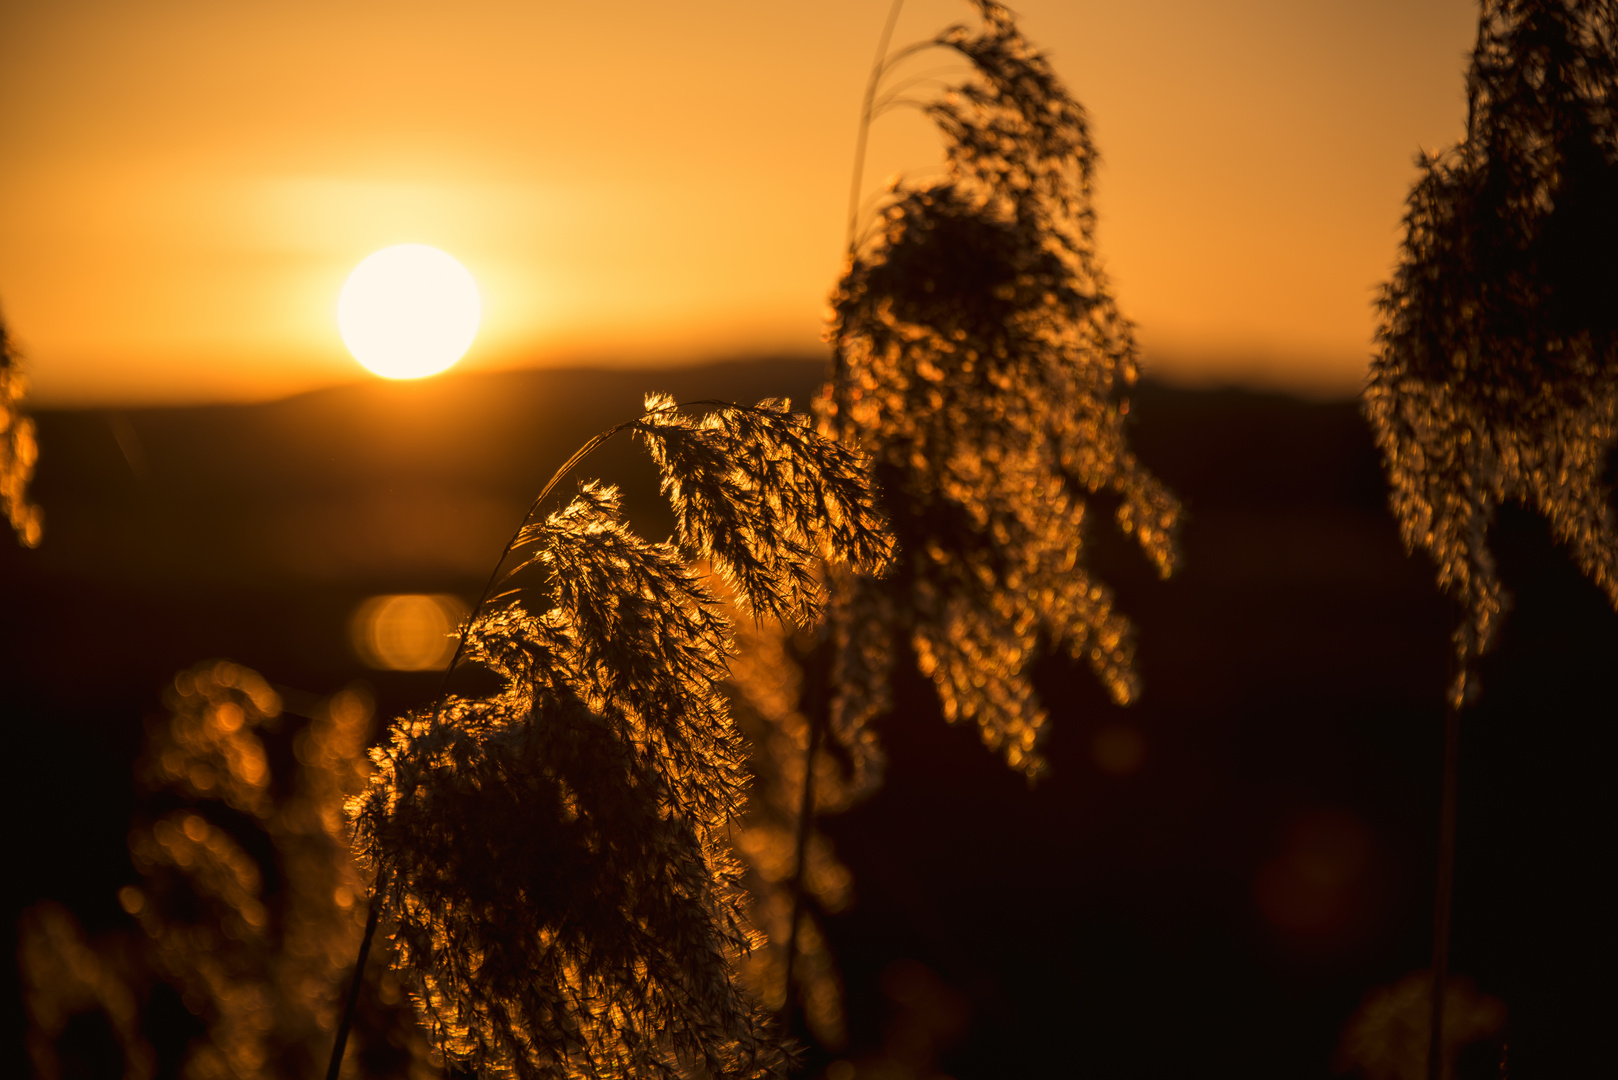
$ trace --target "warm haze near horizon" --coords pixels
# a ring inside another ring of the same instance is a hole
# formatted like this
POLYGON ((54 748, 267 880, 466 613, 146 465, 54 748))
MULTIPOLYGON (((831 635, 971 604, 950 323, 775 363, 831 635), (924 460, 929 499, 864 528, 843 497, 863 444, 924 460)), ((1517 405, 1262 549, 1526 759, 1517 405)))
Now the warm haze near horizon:
MULTIPOLYGON (((659 363, 818 350, 827 294, 838 271, 857 110, 888 0, 826 0, 817 4, 512 2, 203 3, 198 0, 21 0, 0 10, 0 307, 27 359, 37 405, 116 405, 266 398, 369 377, 348 353, 337 328, 337 297, 350 271, 373 251, 405 242, 437 246, 468 267, 483 297, 483 326, 458 371, 582 363, 659 363)), ((1123 311, 1139 324, 1148 373, 1178 381, 1255 383, 1319 395, 1356 390, 1372 343, 1372 297, 1393 264, 1415 151, 1453 143, 1465 124, 1463 69, 1476 24, 1472 0, 1023 0, 1022 24, 1088 109, 1104 162, 1098 178, 1099 244, 1123 311)), ((921 175, 937 163, 937 144, 920 117, 899 111, 877 120, 864 182, 868 194, 898 170, 921 175)), ((910 0, 898 27, 896 46, 973 16, 956 0, 910 0)), ((938 75, 938 58, 921 57, 905 70, 938 75)))

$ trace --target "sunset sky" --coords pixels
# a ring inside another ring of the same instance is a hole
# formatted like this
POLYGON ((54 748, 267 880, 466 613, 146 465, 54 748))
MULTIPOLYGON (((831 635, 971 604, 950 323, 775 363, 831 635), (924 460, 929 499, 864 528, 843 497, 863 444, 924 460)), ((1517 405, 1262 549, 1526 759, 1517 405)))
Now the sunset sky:
MULTIPOLYGON (((857 109, 887 0, 564 3, 466 0, 460 3, 152 0, 15 0, 0 7, 0 302, 30 368, 35 403, 103 405, 266 398, 366 377, 337 336, 336 299, 348 271, 373 250, 406 241, 436 245, 461 260, 482 288, 485 324, 460 370, 568 363, 674 362, 819 348, 826 296, 838 270, 857 109)), ((1180 381, 1244 381, 1314 393, 1352 392, 1371 348, 1373 292, 1393 262, 1415 151, 1453 143, 1464 123, 1463 69, 1477 17, 1472 0, 1024 0, 1022 25, 1089 110, 1104 162, 1099 178, 1100 245, 1123 311, 1138 322, 1149 371, 1180 381)), ((927 125, 911 111, 876 124, 866 190, 898 171, 925 173, 939 157, 927 125)), ((911 0, 894 41, 905 44, 972 14, 955 0, 911 0)), ((910 69, 925 74, 941 61, 923 56, 910 69)))

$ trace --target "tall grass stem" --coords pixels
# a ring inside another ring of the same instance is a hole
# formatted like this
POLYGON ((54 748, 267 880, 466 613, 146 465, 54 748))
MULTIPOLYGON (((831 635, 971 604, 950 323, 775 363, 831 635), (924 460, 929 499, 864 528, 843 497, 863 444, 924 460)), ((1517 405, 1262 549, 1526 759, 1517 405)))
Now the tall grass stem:
POLYGON ((1454 879, 1458 798, 1458 764, 1460 708, 1451 695, 1446 707, 1437 879, 1435 893, 1429 1042, 1427 1068, 1427 1080, 1442 1080, 1444 1072, 1444 1008, 1450 945, 1454 879))
POLYGON ((808 726, 804 764, 804 779, 796 836, 794 869, 791 888, 792 910, 786 945, 783 981, 782 1027, 790 1032, 796 1014, 793 981, 801 924, 806 912, 805 880, 808 850, 813 834, 815 797, 814 784, 814 765, 829 718, 829 698, 825 690, 830 671, 830 644, 823 624, 820 630, 820 639, 806 662, 804 711, 808 726))
MULTIPOLYGON (((785 951, 781 1021, 783 1028, 790 1029, 795 1012, 794 969, 805 903, 804 882, 808 846, 813 832, 814 790, 814 764, 824 726, 823 707, 812 706, 807 717, 809 728, 805 753, 803 788, 795 845, 795 861, 792 878, 792 910, 785 951)), ((890 44, 904 0, 893 0, 878 41, 863 97, 852 166, 845 236, 846 257, 853 261, 865 160, 876 94, 887 66, 890 44)), ((843 385, 841 353, 833 345, 831 386, 838 389, 843 385)), ((840 442, 845 402, 838 400, 832 416, 831 435, 840 442)), ((809 680, 806 685, 818 688, 819 680, 809 680)))
POLYGON ((377 929, 381 908, 381 877, 372 889, 367 920, 341 1018, 334 1039, 333 1049, 325 1080, 338 1080, 349 1034, 355 1013, 370 945, 377 929))
POLYGON ((553 475, 527 510, 498 559, 478 599, 469 612, 458 638, 456 648, 444 672, 437 697, 442 699, 447 688, 448 680, 460 662, 470 630, 483 605, 487 603, 507 558, 518 542, 524 529, 559 482, 588 457, 594 450, 620 432, 635 425, 636 421, 626 421, 596 435, 579 448, 553 475))
POLYGON ((873 104, 878 87, 887 65, 887 53, 904 0, 893 0, 879 40, 863 99, 857 135, 850 190, 845 240, 845 247, 851 249, 854 242, 869 131, 873 115, 873 104))

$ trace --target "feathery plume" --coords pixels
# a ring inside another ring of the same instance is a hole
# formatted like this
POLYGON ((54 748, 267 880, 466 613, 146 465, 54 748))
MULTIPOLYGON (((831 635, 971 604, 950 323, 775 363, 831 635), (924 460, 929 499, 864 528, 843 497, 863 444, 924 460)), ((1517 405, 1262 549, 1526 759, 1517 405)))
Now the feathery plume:
POLYGON ((1506 598, 1486 535, 1499 505, 1509 498, 1544 516, 1587 576, 1618 606, 1618 527, 1603 474, 1618 431, 1618 7, 1610 0, 1484 0, 1468 82, 1469 114, 1465 140, 1442 154, 1417 158, 1422 174, 1409 196, 1400 262, 1379 298, 1378 346, 1362 401, 1389 476, 1391 505, 1408 549, 1424 548, 1437 564, 1437 584, 1456 600, 1462 616, 1453 634, 1453 675, 1448 684, 1428 1024, 1428 1075, 1436 1080, 1444 1070, 1446 985, 1453 890, 1461 709, 1477 694, 1476 664, 1496 634, 1506 598))
POLYGON ((364 745, 372 710, 366 697, 345 690, 323 704, 293 743, 299 766, 287 791, 277 792, 262 734, 281 724, 281 699, 257 673, 233 663, 201 664, 176 676, 167 696, 170 716, 149 733, 147 752, 139 768, 148 789, 180 796, 185 804, 133 829, 129 849, 144 882, 125 889, 119 898, 148 934, 159 973, 178 986, 189 1007, 208 1024, 207 1036, 189 1050, 186 1076, 312 1075, 324 1054, 326 1034, 335 1022, 340 981, 364 923, 362 883, 351 857, 343 804, 365 781, 364 745), (268 867, 243 845, 263 833, 276 857, 268 867), (280 878, 272 894, 265 875, 280 878))
POLYGON ((140 1000, 133 987, 138 983, 130 969, 136 965, 126 948, 116 948, 112 942, 91 942, 69 910, 54 901, 42 901, 25 910, 18 921, 18 971, 28 1024, 25 1042, 36 1080, 61 1080, 66 1071, 59 1048, 70 1037, 74 1019, 89 1014, 100 1014, 124 1060, 123 1080, 151 1080, 156 1070, 156 1053, 140 1030, 140 1000))
POLYGON ((1585 573, 1618 606, 1618 535, 1603 472, 1618 430, 1618 6, 1607 0, 1485 0, 1468 82, 1469 118, 1465 140, 1443 153, 1417 159, 1422 173, 1409 198, 1400 263, 1379 297, 1378 347, 1363 400, 1392 488, 1390 501, 1407 547, 1424 549, 1436 561, 1438 585, 1458 600, 1464 615, 1454 634, 1455 672, 1448 694, 1457 709, 1476 692, 1475 661, 1492 644, 1505 598, 1486 534, 1500 503, 1513 499, 1545 517, 1585 573))
POLYGON ((1126 703, 1138 693, 1131 627, 1082 560, 1088 499, 1096 494, 1116 503, 1115 520, 1166 577, 1174 565, 1179 503, 1137 460, 1125 442, 1126 392, 1136 379, 1137 353, 1131 325, 1117 310, 1094 248, 1091 185, 1096 158, 1083 109, 999 3, 974 0, 979 27, 952 26, 928 41, 883 56, 898 8, 891 11, 866 101, 856 158, 856 185, 869 121, 884 108, 918 103, 942 135, 946 168, 940 180, 894 183, 874 224, 859 236, 852 198, 849 262, 832 296, 832 375, 817 404, 824 428, 870 454, 899 553, 886 580, 846 569, 827 570, 832 601, 817 640, 779 640, 775 652, 794 660, 800 676, 789 683, 748 664, 738 684, 744 719, 755 728, 755 802, 740 846, 772 948, 755 963, 755 977, 774 1002, 793 981, 809 1028, 829 1047, 842 1042, 841 992, 816 919, 849 903, 850 878, 813 820, 845 808, 880 786, 883 759, 869 722, 889 709, 893 659, 906 647, 936 688, 947 720, 975 724, 987 745, 1032 779, 1045 768, 1039 749, 1047 718, 1029 677, 1038 654, 1053 646, 1089 663, 1115 700, 1126 703), (878 97, 881 81, 897 62, 924 49, 944 49, 967 62, 969 73, 936 99, 916 103, 903 85, 878 97))
POLYGON ((387 744, 372 753, 377 769, 369 789, 352 803, 358 852, 379 874, 376 898, 390 921, 393 947, 431 1035, 454 1065, 491 1077, 743 1077, 779 1075, 786 1062, 771 1022, 737 979, 736 966, 753 945, 729 840, 743 801, 745 755, 720 687, 732 652, 731 626, 695 563, 711 563, 755 616, 812 620, 820 607, 814 564, 825 557, 877 570, 888 545, 857 453, 823 437, 779 400, 690 417, 665 396, 651 395, 644 416, 624 426, 649 446, 676 514, 676 540, 650 544, 624 525, 616 489, 590 482, 568 506, 518 531, 516 575, 532 568, 544 579, 476 610, 464 634, 462 657, 496 677, 498 688, 485 696, 453 696, 396 722, 387 744), (532 615, 521 599, 541 593, 549 607, 532 615))
MULTIPOLYGON (((834 376, 821 402, 826 424, 871 453, 902 558, 895 583, 857 603, 910 645, 939 693, 947 719, 976 723, 986 743, 1032 777, 1044 767, 1038 748, 1047 719, 1028 678, 1044 641, 1088 662, 1116 701, 1127 702, 1138 693, 1131 627, 1114 606, 1110 589, 1084 569, 1081 556, 1088 496, 1104 492, 1117 499, 1116 524, 1136 540, 1164 576, 1174 568, 1178 502, 1137 460, 1125 441, 1126 392, 1138 375, 1132 326, 1117 310, 1094 250, 1091 187, 1096 158, 1083 110, 1000 4, 982 0, 980 28, 951 27, 933 41, 969 61, 972 75, 923 109, 944 135, 946 176, 938 182, 894 186, 875 236, 856 248, 833 298, 834 376)), ((868 717, 887 675, 866 644, 841 652, 834 714, 868 717)), ((855 578, 851 587, 866 594, 877 588, 869 578, 855 578)))

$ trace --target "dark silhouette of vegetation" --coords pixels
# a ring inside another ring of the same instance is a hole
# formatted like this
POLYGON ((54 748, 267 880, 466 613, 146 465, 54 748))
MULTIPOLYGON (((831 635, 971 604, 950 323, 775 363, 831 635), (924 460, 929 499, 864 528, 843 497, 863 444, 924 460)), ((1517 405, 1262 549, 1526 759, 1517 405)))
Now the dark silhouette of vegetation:
POLYGON ((741 687, 760 719, 755 812, 742 847, 754 870, 759 919, 778 951, 767 973, 790 1009, 795 980, 811 1026, 833 1046, 840 1036, 835 979, 808 906, 835 912, 847 899, 849 879, 812 823, 816 815, 841 810, 879 784, 881 763, 870 721, 888 709, 894 663, 908 654, 936 689, 946 720, 975 725, 987 745, 1032 779, 1045 769, 1040 746, 1048 718, 1029 677, 1036 658, 1053 650, 1088 664, 1116 702, 1127 703, 1139 692, 1132 628, 1083 559, 1087 515, 1098 500, 1165 577, 1174 568, 1178 502, 1130 452, 1124 431, 1139 360, 1131 324, 1119 313, 1095 250, 1092 187, 1096 157, 1084 110, 999 3, 976 0, 979 27, 954 26, 877 64, 865 115, 909 99, 877 90, 898 61, 923 49, 942 49, 968 64, 968 75, 919 107, 943 135, 943 178, 891 187, 871 227, 851 244, 847 267, 833 294, 832 373, 818 406, 826 431, 870 455, 898 548, 894 570, 881 579, 854 571, 830 574, 833 601, 817 636, 776 650, 796 657, 800 674, 784 694, 780 679, 750 665, 761 685, 741 687))
POLYGON ((1511 499, 1544 516, 1584 573, 1618 606, 1618 530, 1605 471, 1618 431, 1618 7, 1607 0, 1484 0, 1468 82, 1469 115, 1465 140, 1443 153, 1418 159, 1423 174, 1410 195, 1399 265, 1380 299, 1379 347, 1363 399, 1392 485, 1391 503, 1408 547, 1425 549, 1437 564, 1438 584, 1460 607, 1447 700, 1445 767, 1430 1020, 1429 1075, 1436 1080, 1443 1066, 1443 1006, 1453 871, 1459 712, 1477 693, 1477 661, 1495 639, 1505 597, 1487 536, 1498 506, 1511 499))
POLYGON ((0 509, 14 530, 18 540, 25 547, 35 547, 42 537, 43 515, 39 508, 29 501, 27 490, 38 455, 33 422, 23 412, 26 384, 4 320, 0 317, 0 509))
MULTIPOLYGON (((1084 111, 998 2, 972 0, 979 19, 887 56, 887 25, 860 129, 885 108, 917 105, 943 136, 943 175, 889 186, 868 221, 852 212, 848 261, 832 295, 831 374, 812 422, 776 400, 748 408, 648 397, 644 414, 595 438, 563 465, 530 508, 463 630, 439 699, 396 720, 363 765, 367 706, 353 693, 319 703, 293 744, 298 767, 277 777, 265 749, 283 705, 260 676, 230 663, 205 664, 178 675, 139 767, 149 806, 129 836, 139 882, 119 894, 143 939, 90 943, 63 909, 40 904, 24 922, 21 959, 36 1068, 48 1077, 72 1016, 98 1009, 136 1079, 155 1069, 137 1018, 154 979, 177 988, 203 1028, 182 1068, 186 1076, 310 1075, 330 1048, 329 1071, 530 1077, 778 1077, 790 1068, 796 1014, 829 1047, 845 1038, 840 987, 821 918, 850 904, 854 882, 817 823, 878 789, 884 764, 875 726, 910 663, 936 692, 939 709, 1031 781, 1044 775, 1048 714, 1032 683, 1035 661, 1054 655, 1085 665, 1117 704, 1140 694, 1133 629, 1085 558, 1089 518, 1106 515, 1163 577, 1175 569, 1179 502, 1133 455, 1126 433, 1139 352, 1099 262, 1091 193, 1097 157, 1084 111), (587 482, 564 508, 540 517, 546 499, 599 444, 625 431, 646 444, 675 512, 675 537, 651 544, 626 526, 615 488, 587 482), (886 83, 901 60, 944 49, 967 73, 925 101, 886 83)), ((1507 602, 1488 542, 1497 507, 1512 499, 1543 515, 1586 573, 1618 607, 1618 532, 1607 475, 1618 418, 1618 5, 1592 0, 1484 0, 1463 142, 1420 163, 1398 269, 1381 296, 1379 346, 1364 397, 1406 546, 1426 550, 1460 613, 1446 695, 1445 773, 1432 968, 1367 1001, 1339 1050, 1344 1068, 1399 1073, 1422 1042, 1434 1080, 1456 1035, 1503 1025, 1501 1003, 1447 981, 1460 717, 1507 602), (1427 1026, 1410 1023, 1425 996, 1427 1026)), ((40 513, 26 499, 35 450, 14 359, 0 326, 0 496, 22 543, 37 543, 40 513)))
MULTIPOLYGON (((1173 567, 1177 503, 1128 450, 1123 428, 1139 360, 1130 324, 1118 313, 1094 250, 1091 188, 1096 157, 1083 110, 998 4, 981 2, 982 28, 951 27, 935 41, 970 61, 974 74, 924 110, 944 135, 946 179, 914 187, 898 185, 881 215, 878 235, 856 249, 833 298, 834 372, 823 403, 828 427, 871 453, 904 561, 897 566, 904 602, 887 607, 868 576, 852 583, 881 617, 885 637, 906 636, 938 691, 948 719, 972 722, 1012 766, 1036 776, 1043 765, 1037 749, 1046 718, 1026 675, 1043 639, 1091 665, 1114 699, 1126 703, 1137 691, 1129 624, 1113 609, 1110 590, 1086 573, 1080 560, 1088 497, 1104 492, 1117 500, 1115 522, 1166 575, 1173 567)), ((858 712, 878 697, 885 672, 862 669, 866 682, 843 683, 838 694, 858 712)))
POLYGON ((1618 427, 1618 148, 1618 11, 1612 4, 1572 0, 1486 1, 1469 78, 1469 131, 1458 147, 1418 161, 1424 174, 1411 193, 1399 266, 1379 302, 1382 325, 1365 401, 1393 486, 1392 504, 1408 545, 1428 551, 1438 565, 1439 584, 1462 605, 1450 698, 1458 707, 1475 692, 1475 659, 1491 645, 1502 608, 1502 589, 1486 537, 1496 506, 1513 499, 1544 515, 1586 574, 1618 604, 1618 540, 1603 473, 1618 427))
MULTIPOLYGON (((129 851, 140 881, 120 889, 118 900, 142 933, 88 942, 70 914, 53 904, 34 908, 21 929, 21 966, 31 1026, 29 1054, 41 1080, 62 1075, 60 1048, 72 1015, 98 1012, 106 1018, 130 1080, 155 1076, 157 1057, 140 1017, 157 984, 173 987, 201 1027, 175 1066, 187 1080, 264 1076, 313 1077, 326 1056, 336 1015, 335 991, 348 966, 365 922, 364 887, 352 858, 343 802, 365 785, 364 747, 372 711, 368 697, 355 689, 303 704, 311 718, 295 730, 279 696, 259 674, 234 663, 207 662, 178 673, 165 693, 166 715, 151 723, 136 774, 145 805, 129 833, 129 851), (288 750, 294 767, 277 776, 270 758, 288 750)), ((392 974, 373 971, 358 1063, 364 1076, 429 1074, 429 1048, 392 974)))
POLYGON ((68 913, 44 904, 23 925, 23 970, 37 1071, 54 1076, 66 1024, 76 1015, 103 1014, 131 1077, 151 1076, 154 1056, 141 1031, 140 1006, 158 982, 175 988, 203 1026, 179 1066, 187 1078, 311 1075, 328 1050, 337 1076, 352 1022, 361 1040, 342 1075, 564 1076, 759 1076, 780 1074, 789 1061, 778 1029, 737 980, 737 963, 754 946, 728 838, 742 810, 745 753, 720 690, 732 655, 732 629, 710 580, 755 620, 819 618, 821 560, 878 570, 889 548, 859 454, 822 436, 782 401, 711 409, 698 419, 654 395, 642 417, 604 433, 566 463, 536 501, 492 579, 512 586, 476 606, 447 682, 479 686, 399 719, 365 768, 369 703, 351 691, 305 707, 314 719, 291 740, 298 767, 276 778, 265 738, 283 725, 281 698, 256 674, 232 663, 208 663, 177 675, 137 771, 152 808, 130 834, 130 854, 143 879, 118 897, 146 934, 144 943, 87 940, 68 913), (675 511, 677 540, 649 544, 623 524, 615 489, 590 482, 561 511, 533 520, 544 499, 596 445, 629 430, 649 447, 675 511), (389 964, 356 971, 340 1017, 338 991, 354 955, 381 932, 389 964), (356 850, 376 882, 368 912, 342 809, 348 797, 356 850))
POLYGON ((648 445, 676 513, 676 542, 650 544, 626 528, 614 489, 589 483, 563 510, 523 525, 512 547, 543 579, 477 605, 464 632, 460 656, 497 679, 494 693, 454 695, 396 722, 386 745, 374 751, 371 787, 353 804, 357 849, 379 877, 373 900, 428 1032, 451 1064, 488 1077, 753 1076, 778 1074, 786 1063, 775 1027, 736 979, 736 965, 753 945, 728 838, 743 799, 745 752, 719 688, 727 673, 731 628, 696 561, 716 568, 744 608, 759 618, 816 619, 821 601, 813 568, 822 557, 876 572, 888 549, 858 454, 818 434, 782 402, 716 410, 695 421, 667 398, 652 396, 643 417, 624 426, 648 445), (537 595, 550 605, 531 615, 522 599, 537 595))

